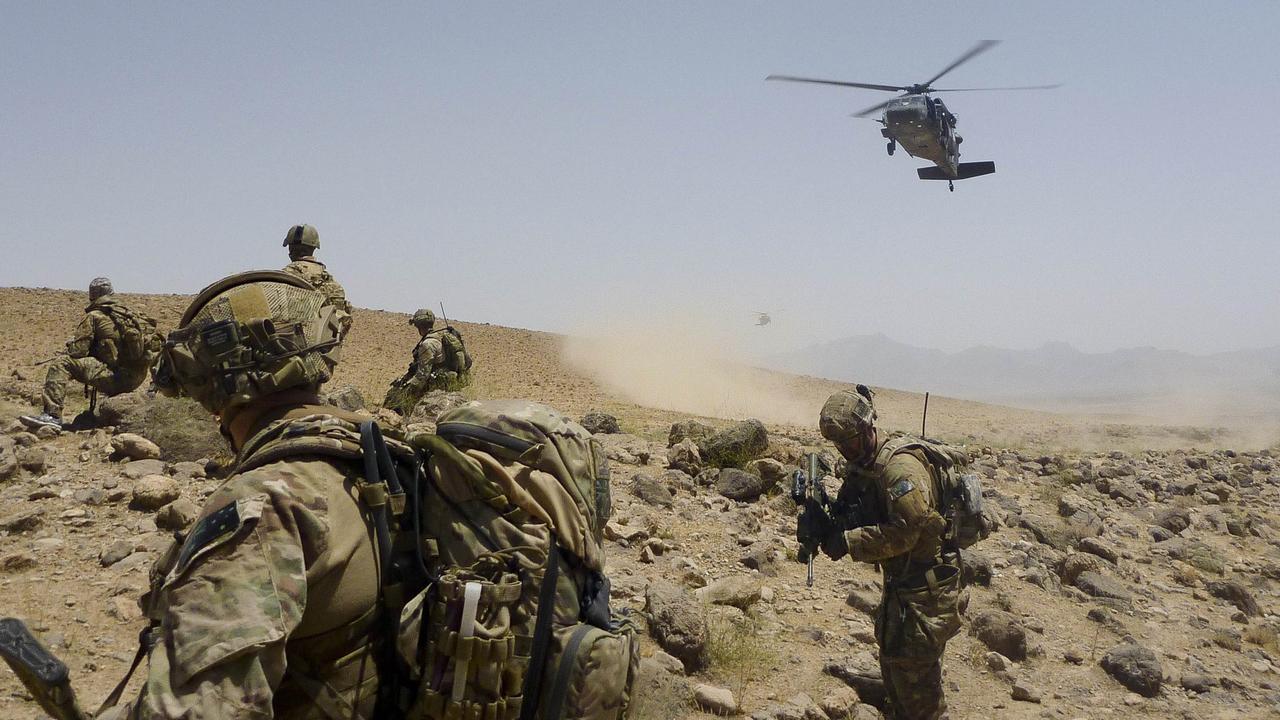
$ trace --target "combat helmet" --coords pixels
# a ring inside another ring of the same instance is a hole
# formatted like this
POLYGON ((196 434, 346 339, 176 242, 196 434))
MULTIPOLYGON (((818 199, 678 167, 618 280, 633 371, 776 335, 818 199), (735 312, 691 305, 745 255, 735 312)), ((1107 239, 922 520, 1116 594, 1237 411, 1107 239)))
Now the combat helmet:
POLYGON ((284 241, 283 246, 298 245, 308 247, 314 250, 320 247, 319 237, 317 229, 310 225, 295 225, 288 232, 284 241))
POLYGON ((88 289, 89 298, 91 302, 105 296, 113 294, 114 290, 110 279, 105 277, 96 277, 90 283, 88 289))
POLYGON ((264 396, 293 388, 312 389, 329 380, 340 356, 341 311, 329 304, 326 297, 300 278, 280 271, 253 271, 225 277, 202 290, 185 312, 176 331, 171 332, 153 371, 156 389, 167 396, 185 395, 197 401, 209 411, 220 415, 264 396))
POLYGON ((872 399, 874 394, 867 386, 859 384, 854 391, 842 390, 832 394, 825 403, 821 411, 819 424, 822 435, 828 440, 836 444, 858 437, 874 425, 876 414, 872 399))
POLYGON ((413 326, 417 327, 421 325, 425 325, 429 328, 435 324, 436 316, 432 310, 425 308, 420 308, 414 313, 409 322, 413 326))

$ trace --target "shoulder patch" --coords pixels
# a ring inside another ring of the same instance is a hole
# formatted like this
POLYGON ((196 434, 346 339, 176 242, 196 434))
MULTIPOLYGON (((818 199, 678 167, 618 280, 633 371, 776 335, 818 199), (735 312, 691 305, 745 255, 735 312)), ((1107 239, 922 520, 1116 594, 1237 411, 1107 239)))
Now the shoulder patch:
POLYGON ((887 489, 887 493, 891 501, 897 501, 916 488, 908 479, 903 478, 887 489))
POLYGON ((238 529, 242 525, 237 503, 233 502, 203 518, 192 530, 179 556, 175 569, 185 567, 199 550, 207 546, 217 539, 238 529))

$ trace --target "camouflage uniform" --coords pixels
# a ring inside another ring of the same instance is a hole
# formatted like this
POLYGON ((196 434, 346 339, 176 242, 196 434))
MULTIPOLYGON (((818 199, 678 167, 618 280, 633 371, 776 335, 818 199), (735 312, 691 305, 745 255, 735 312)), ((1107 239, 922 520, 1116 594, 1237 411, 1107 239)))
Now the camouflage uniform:
POLYGON ((143 606, 152 623, 146 645, 148 670, 138 697, 112 711, 111 718, 277 718, 372 719, 380 680, 373 655, 384 648, 380 573, 359 459, 360 434, 355 425, 366 417, 319 404, 316 391, 331 376, 340 354, 337 343, 341 313, 307 283, 285 272, 261 271, 227 277, 201 290, 166 343, 153 375, 159 393, 190 397, 215 414, 239 454, 227 480, 209 497, 197 521, 157 564, 143 606))
POLYGON ((124 307, 112 294, 94 299, 86 309, 86 314, 76 329, 74 335, 66 344, 67 354, 56 358, 50 363, 43 388, 43 409, 48 415, 60 417, 65 400, 65 386, 69 379, 73 379, 109 397, 132 391, 139 387, 147 377, 149 357, 130 363, 123 363, 121 356, 121 337, 116 324, 108 314, 111 308, 124 307))
POLYGON ((343 322, 341 340, 350 329, 352 307, 346 298, 345 290, 335 279, 324 264, 313 257, 314 250, 319 249, 319 236, 315 228, 308 225, 301 225, 292 227, 282 244, 290 250, 291 262, 282 270, 301 278, 326 297, 332 306, 344 312, 347 316, 343 322))
POLYGON ((315 453, 272 461, 288 442, 295 444, 353 432, 350 423, 362 419, 330 406, 295 405, 256 432, 239 454, 232 475, 212 494, 184 543, 177 542, 153 571, 152 588, 143 602, 155 626, 146 682, 137 698, 117 711, 127 718, 372 718, 378 674, 373 664, 373 640, 378 629, 379 583, 375 549, 353 483, 361 477, 358 464, 315 453))
POLYGON ((882 512, 882 522, 843 533, 849 556, 856 561, 881 564, 884 591, 876 615, 875 631, 891 717, 901 720, 939 718, 946 710, 942 678, 942 659, 947 641, 958 631, 960 624, 958 585, 941 583, 930 589, 927 574, 942 564, 942 535, 947 525, 938 511, 938 485, 926 457, 920 451, 906 451, 894 454, 882 467, 851 467, 844 487, 856 492, 860 488, 868 501, 882 512))
MULTIPOLYGON (((404 415, 410 414, 417 403, 425 394, 434 390, 457 390, 470 384, 470 374, 468 370, 456 371, 447 367, 447 354, 444 343, 453 341, 454 337, 446 337, 453 331, 446 327, 425 332, 413 351, 413 360, 405 374, 393 382, 384 399, 383 406, 404 415)), ((420 332, 434 323, 434 315, 427 310, 419 310, 410 322, 417 321, 420 332)))

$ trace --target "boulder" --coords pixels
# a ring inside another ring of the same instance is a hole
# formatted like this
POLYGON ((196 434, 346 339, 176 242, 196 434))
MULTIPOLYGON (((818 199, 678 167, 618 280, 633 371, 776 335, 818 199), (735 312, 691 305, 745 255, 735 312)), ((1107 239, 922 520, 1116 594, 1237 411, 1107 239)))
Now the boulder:
POLYGON ((749 419, 734 424, 716 433, 707 439, 701 446, 704 461, 718 467, 741 467, 746 463, 763 455, 768 448, 768 431, 759 420, 749 419))
POLYGON ((19 466, 15 455, 12 451, 0 449, 0 481, 7 480, 16 474, 19 466))
POLYGON ((756 542, 740 557, 739 562, 744 566, 766 576, 776 576, 785 561, 785 552, 777 546, 764 542, 756 542))
POLYGON ((1099 559, 1094 555, 1081 553, 1069 553, 1055 564, 1055 570, 1061 580, 1070 585, 1074 585, 1081 574, 1088 571, 1097 572, 1101 566, 1099 559))
POLYGON ((687 473, 680 470, 668 469, 661 474, 659 479, 668 489, 673 494, 677 492, 681 492, 692 494, 695 490, 694 478, 687 473))
POLYGON ((1108 651, 1101 661, 1102 668, 1125 687, 1134 692, 1146 697, 1155 697, 1159 692, 1162 681, 1162 669, 1158 658, 1152 650, 1137 644, 1130 643, 1117 646, 1108 651))
POLYGON ((1081 539, 1077 546, 1080 551, 1099 557, 1114 564, 1119 562, 1120 556, 1118 550, 1105 542, 1095 537, 1086 537, 1081 539))
POLYGON ((165 474, 166 466, 164 462, 158 459, 145 459, 130 461, 124 464, 121 474, 126 478, 136 480, 148 475, 156 474, 161 475, 165 474))
POLYGON ((39 508, 33 508, 13 513, 0 518, 0 531, 12 533, 18 533, 30 531, 39 528, 43 523, 45 512, 39 508))
POLYGON ((1240 583, 1232 580, 1211 581, 1206 584, 1206 589, 1214 596, 1232 603, 1247 617, 1258 617, 1261 613, 1260 608, 1250 591, 1240 583))
POLYGON ((150 511, 158 510, 179 498, 181 494, 180 484, 172 478, 164 475, 148 475, 139 479, 134 486, 130 507, 137 510, 150 511))
POLYGON ((754 501, 767 490, 767 483, 758 475, 734 468, 723 468, 719 472, 715 482, 715 489, 719 494, 732 500, 745 501, 754 501))
POLYGON ((199 508, 192 502, 184 498, 179 498, 160 508, 156 515, 155 521, 158 528, 174 532, 185 531, 195 520, 199 514, 199 508))
POLYGON ((100 397, 96 411, 98 421, 103 425, 115 426, 121 428, 141 428, 145 423, 145 417, 150 404, 146 388, 141 388, 136 391, 109 397, 100 397))
POLYGON ((366 402, 361 392, 352 385, 345 385, 329 390, 323 397, 323 401, 327 404, 351 412, 360 411, 366 409, 366 402))
POLYGON ((702 601, 710 604, 736 607, 745 611, 761 599, 761 588, 758 582, 749 577, 741 575, 731 575, 715 581, 706 587, 700 588, 695 592, 696 597, 702 601))
POLYGON ((1090 570, 1079 573, 1073 584, 1081 590, 1092 597, 1118 600, 1126 603, 1132 601, 1132 594, 1122 582, 1100 572, 1090 570))
POLYGON ((980 611, 973 619, 968 632, 990 649, 1014 661, 1023 661, 1027 654, 1027 643, 1026 632, 1018 618, 1007 612, 993 609, 980 611))
POLYGON ((660 580, 651 584, 646 591, 646 610, 649 616, 649 628, 655 639, 664 650, 681 661, 687 672, 695 672, 706 668, 709 662, 709 630, 701 605, 690 593, 671 583, 660 580))
POLYGON ((674 423, 670 428, 668 440, 668 447, 672 447, 685 440, 689 440, 698 445, 715 433, 715 428, 709 424, 696 420, 685 420, 674 423))
POLYGON ((1158 512, 1155 518, 1156 525, 1176 534, 1190 526, 1191 520, 1189 512, 1186 509, 1174 507, 1176 508, 1167 508, 1158 512))
POLYGON ((25 470, 34 473, 42 473, 47 466, 48 462, 47 454, 43 448, 39 447, 23 447, 16 450, 16 459, 19 466, 25 470))
POLYGON ((707 684, 699 684, 694 687, 694 700, 699 708, 716 715, 729 715, 736 714, 738 709, 737 703, 731 691, 727 689, 707 684))
POLYGON ((702 460, 700 451, 694 441, 690 439, 683 439, 668 448, 667 455, 669 468, 683 472, 691 476, 697 476, 702 470, 702 460))
POLYGON ((669 489, 660 481, 645 473, 638 473, 632 479, 630 490, 631 494, 647 504, 652 506, 669 508, 673 505, 674 499, 669 489))
POLYGON ((126 432, 115 436, 111 440, 111 445, 113 457, 120 459, 138 460, 159 459, 161 455, 160 448, 153 442, 135 433, 126 432))
POLYGON ((769 492, 779 485, 786 487, 789 480, 789 468, 777 460, 770 458, 761 458, 747 463, 745 470, 760 477, 765 494, 769 492))
POLYGON ((580 424, 589 432, 593 434, 617 434, 622 432, 616 417, 610 414, 599 412, 589 412, 580 419, 580 424))
POLYGON ((862 702, 883 710, 886 706, 887 696, 879 664, 875 657, 867 653, 863 655, 842 661, 826 663, 823 668, 824 673, 841 681, 856 691, 862 702))

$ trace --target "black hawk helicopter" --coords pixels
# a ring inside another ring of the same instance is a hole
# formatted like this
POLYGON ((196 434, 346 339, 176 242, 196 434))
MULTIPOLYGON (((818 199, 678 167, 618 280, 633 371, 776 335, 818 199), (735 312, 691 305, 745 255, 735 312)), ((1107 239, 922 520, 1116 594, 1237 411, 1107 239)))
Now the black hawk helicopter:
POLYGON ((910 155, 932 161, 937 167, 918 168, 917 172, 920 179, 948 180, 949 189, 954 191, 953 181, 994 173, 995 167, 992 161, 959 163, 959 146, 963 140, 956 130, 957 117, 946 108, 942 100, 931 97, 931 93, 943 92, 1053 89, 1060 85, 1027 86, 992 88, 933 88, 932 83, 962 64, 998 44, 996 40, 986 40, 979 43, 930 79, 922 83, 900 86, 827 80, 772 74, 765 79, 823 84, 904 93, 899 96, 856 113, 852 117, 865 117, 883 110, 881 135, 888 139, 887 152, 892 156, 898 144, 910 155))

